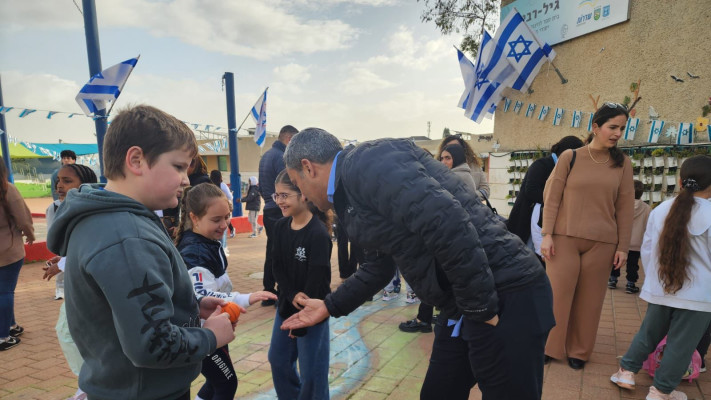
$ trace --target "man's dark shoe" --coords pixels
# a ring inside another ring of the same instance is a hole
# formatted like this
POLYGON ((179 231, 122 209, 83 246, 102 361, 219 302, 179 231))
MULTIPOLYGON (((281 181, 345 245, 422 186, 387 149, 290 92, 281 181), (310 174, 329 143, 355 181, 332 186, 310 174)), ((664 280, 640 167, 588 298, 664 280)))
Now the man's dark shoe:
POLYGON ((399 329, 404 332, 420 332, 427 333, 432 331, 431 324, 418 321, 416 318, 399 324, 399 329))
POLYGON ((436 314, 438 315, 433 315, 432 319, 432 323, 435 324, 437 324, 440 316, 440 314, 436 314))
POLYGON ((274 306, 276 305, 276 301, 271 299, 266 299, 268 300, 264 300, 261 302, 261 306, 265 306, 263 307, 270 306, 274 306))
POLYGON ((19 338, 13 337, 11 336, 6 339, 2 340, 0 340, 0 351, 4 351, 14 347, 18 345, 21 341, 19 338))
POLYGON ((586 362, 582 360, 574 358, 568 358, 568 363, 571 368, 575 370, 579 370, 584 368, 586 362))
POLYGON ((617 285, 617 279, 610 278, 608 282, 608 288, 612 289, 616 289, 617 285))
POLYGON ((629 294, 635 294, 639 292, 641 290, 632 282, 628 282, 625 289, 625 292, 629 294))

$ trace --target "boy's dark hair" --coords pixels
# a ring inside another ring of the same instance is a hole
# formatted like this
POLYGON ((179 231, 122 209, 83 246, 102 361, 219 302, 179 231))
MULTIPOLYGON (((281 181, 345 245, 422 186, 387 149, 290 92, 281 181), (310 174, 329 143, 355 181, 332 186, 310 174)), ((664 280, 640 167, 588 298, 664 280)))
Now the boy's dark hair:
POLYGON ((642 182, 638 180, 635 179, 634 181, 635 199, 640 199, 644 192, 644 186, 642 182))
POLYGON ((60 158, 71 158, 75 161, 77 157, 75 152, 71 150, 64 150, 60 152, 60 158))
POLYGON ((122 110, 111 123, 104 140, 103 151, 104 173, 107 179, 115 179, 126 176, 124 172, 124 163, 128 149, 134 146, 140 147, 149 165, 152 166, 161 154, 180 149, 188 151, 191 157, 195 156, 198 150, 194 135, 187 126, 176 118, 156 108, 145 105, 138 105, 122 110))

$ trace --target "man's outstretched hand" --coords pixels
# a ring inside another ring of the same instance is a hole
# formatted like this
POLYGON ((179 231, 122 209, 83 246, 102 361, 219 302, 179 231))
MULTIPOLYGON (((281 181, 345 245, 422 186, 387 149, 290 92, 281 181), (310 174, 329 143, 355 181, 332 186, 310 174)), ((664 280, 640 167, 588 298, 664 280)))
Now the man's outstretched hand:
POLYGON ((280 328, 283 330, 290 330, 313 326, 329 317, 328 311, 323 300, 317 299, 298 299, 298 303, 304 308, 301 311, 293 315, 283 322, 280 328))

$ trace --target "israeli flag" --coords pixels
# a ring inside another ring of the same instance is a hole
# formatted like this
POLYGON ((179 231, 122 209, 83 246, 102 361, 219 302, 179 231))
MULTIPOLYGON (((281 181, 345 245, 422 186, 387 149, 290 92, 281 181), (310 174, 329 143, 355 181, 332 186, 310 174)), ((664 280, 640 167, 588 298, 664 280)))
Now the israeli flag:
POLYGON ((555 51, 546 43, 539 38, 536 34, 526 23, 515 7, 501 23, 494 38, 496 45, 496 52, 492 54, 492 61, 502 58, 506 59, 513 67, 517 73, 515 79, 511 85, 513 89, 523 91, 528 89, 543 64, 547 61, 553 61, 556 55, 555 51))
POLYGON ((266 112, 267 102, 267 94, 268 86, 252 108, 250 114, 254 120, 256 125, 254 137, 255 142, 261 147, 263 147, 266 136, 266 130, 267 116, 266 112))
POLYGON ((676 142, 677 145, 684 144, 689 144, 693 143, 693 123, 680 123, 679 126, 676 142))
POLYGON ((52 116, 60 112, 56 111, 49 111, 46 118, 49 119, 51 119, 52 116))
POLYGON ((571 127, 575 128, 579 128, 580 126, 581 121, 582 117, 582 112, 580 111, 575 111, 574 110, 573 115, 571 122, 571 127))
POLYGON ((32 113, 36 111, 35 109, 25 109, 20 113, 19 118, 23 118, 32 113))
POLYGON ((138 61, 139 56, 110 67, 95 75, 89 81, 80 91, 75 99, 84 113, 89 116, 107 108, 109 104, 115 102, 119 96, 130 74, 138 61))
POLYGON ((594 113, 590 112, 592 113, 589 113, 589 117, 588 128, 587 127, 588 132, 592 132, 592 125, 594 113))
POLYGON ((523 104, 523 102, 517 101, 516 102, 514 106, 514 113, 519 114, 523 104))
POLYGON ((535 109, 536 105, 532 103, 529 103, 525 115, 527 118, 532 116, 535 109))
POLYGON ((9 111, 10 111, 15 107, 0 107, 0 114, 5 114, 9 111))
POLYGON ((538 116, 538 120, 542 121, 545 120, 550 108, 549 106, 542 106, 541 108, 538 116))
POLYGON ((639 120, 638 118, 632 118, 628 119, 624 134, 624 139, 627 140, 634 140, 635 135, 638 128, 639 120))
POLYGON ((476 62, 472 65, 458 49, 458 55, 466 87, 465 92, 460 99, 461 106, 466 109, 465 116, 478 123, 482 121, 483 117, 494 113, 496 105, 502 98, 502 90, 509 85, 516 71, 501 57, 495 58, 491 57, 497 50, 494 46, 493 41, 488 32, 484 32, 476 62))
POLYGON ((554 117, 553 124, 554 126, 558 126, 561 124, 564 112, 564 109, 560 108, 556 108, 554 117))
POLYGON ((648 142, 653 143, 657 143, 657 142, 662 131, 664 126, 665 122, 661 120, 654 120, 651 125, 648 137, 648 142))
POLYGON ((506 112, 508 112, 511 104, 511 99, 505 98, 504 101, 504 107, 503 111, 506 112))

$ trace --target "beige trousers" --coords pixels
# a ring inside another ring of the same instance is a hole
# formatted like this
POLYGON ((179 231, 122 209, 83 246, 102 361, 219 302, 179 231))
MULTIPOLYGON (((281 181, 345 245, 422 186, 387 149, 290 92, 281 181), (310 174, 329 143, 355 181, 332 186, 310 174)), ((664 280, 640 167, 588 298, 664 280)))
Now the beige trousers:
POLYGON ((553 235, 555 256, 546 262, 546 267, 553 293, 553 308, 556 325, 550 332, 546 345, 545 354, 556 359, 573 358, 588 361, 594 346, 608 281, 617 245, 561 235, 553 235))

